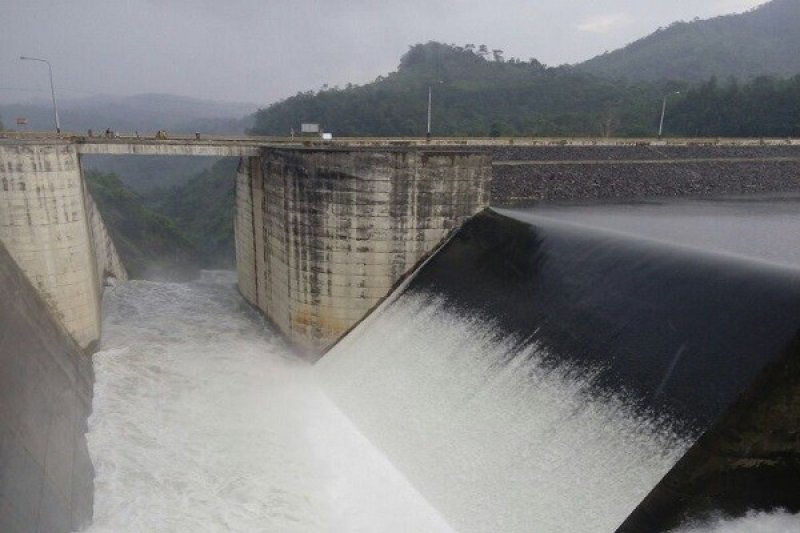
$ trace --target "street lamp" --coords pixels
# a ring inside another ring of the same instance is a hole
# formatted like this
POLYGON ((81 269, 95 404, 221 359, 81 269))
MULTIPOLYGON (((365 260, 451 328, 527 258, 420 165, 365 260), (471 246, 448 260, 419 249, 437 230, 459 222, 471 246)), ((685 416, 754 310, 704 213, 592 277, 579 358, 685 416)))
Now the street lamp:
POLYGON ((47 64, 49 71, 49 78, 50 82, 51 94, 53 106, 54 117, 56 132, 60 134, 60 125, 55 95, 53 79, 52 68, 50 62, 44 59, 37 58, 24 56, 20 56, 20 60, 26 60, 42 62, 47 64))
MULTIPOLYGON (((428 97, 427 120, 427 129, 426 140, 429 142, 431 138, 431 126, 432 104, 432 87, 433 86, 429 85, 428 97)), ((441 80, 437 83, 444 83, 441 80)))
POLYGON ((666 106, 668 96, 675 95, 679 95, 681 91, 676 91, 673 93, 671 93, 664 96, 662 104, 662 109, 659 128, 658 135, 658 139, 662 138, 664 121, 665 116, 666 106))

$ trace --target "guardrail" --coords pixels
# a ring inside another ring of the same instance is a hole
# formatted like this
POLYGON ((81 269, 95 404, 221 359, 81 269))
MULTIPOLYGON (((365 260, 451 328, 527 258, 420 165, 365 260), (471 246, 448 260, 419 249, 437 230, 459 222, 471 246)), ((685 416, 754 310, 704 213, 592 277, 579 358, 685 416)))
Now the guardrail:
POLYGON ((438 137, 428 140, 423 137, 342 137, 326 140, 305 137, 261 136, 238 136, 195 134, 169 134, 159 136, 157 132, 138 133, 116 132, 110 137, 103 134, 91 136, 81 133, 29 132, 2 131, 0 135, 0 140, 69 142, 82 143, 144 142, 154 143, 239 144, 262 145, 281 144, 307 146, 502 146, 788 146, 800 146, 800 139, 790 138, 642 138, 544 137, 438 137))

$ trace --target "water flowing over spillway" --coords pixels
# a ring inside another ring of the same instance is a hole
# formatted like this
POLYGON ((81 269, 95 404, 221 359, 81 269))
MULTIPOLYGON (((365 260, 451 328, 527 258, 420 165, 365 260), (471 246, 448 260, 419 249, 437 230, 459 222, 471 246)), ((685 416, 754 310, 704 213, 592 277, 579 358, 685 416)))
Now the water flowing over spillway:
POLYGON ((195 531, 296 532, 450 531, 447 525, 393 467, 349 422, 309 379, 309 369, 254 315, 235 291, 233 274, 206 274, 202 282, 183 284, 134 281, 109 289, 106 295, 104 333, 101 349, 94 357, 96 376, 94 411, 90 419, 89 446, 97 474, 93 532, 195 531))
MULTIPOLYGON (((157 531, 382 532, 576 532, 653 531, 632 516, 679 467, 742 397, 755 378, 800 355, 800 270, 792 253, 774 256, 746 248, 748 223, 735 216, 724 227, 742 239, 735 247, 714 247, 697 227, 689 246, 677 246, 662 234, 633 237, 620 232, 642 221, 628 212, 604 218, 566 211, 554 214, 489 210, 470 221, 382 305, 313 366, 304 362, 236 295, 234 274, 207 272, 195 283, 126 282, 107 290, 102 350, 93 357, 97 381, 88 438, 97 475, 93 532, 157 531), (595 230, 590 223, 603 220, 607 229, 595 230)), ((800 531, 800 517, 778 511, 684 523, 676 532, 800 531)), ((798 238, 786 228, 798 227, 788 214, 763 236, 798 238)), ((671 226, 660 219, 658 232, 671 226)))
POLYGON ((642 239, 537 216, 517 219, 487 211, 471 220, 399 292, 316 364, 327 391, 362 431, 380 448, 456 529, 466 532, 501 531, 614 531, 625 522, 627 531, 654 531, 656 527, 625 521, 689 447, 727 411, 767 365, 795 354, 792 347, 800 327, 800 272, 795 268, 642 239))
POLYGON ((620 398, 595 396, 591 389, 592 375, 568 366, 552 367, 539 346, 524 347, 498 339, 491 324, 449 311, 447 302, 431 296, 415 295, 396 303, 342 343, 319 364, 333 397, 451 521, 460 532, 587 531, 612 532, 689 446, 665 424, 634 414, 620 398))

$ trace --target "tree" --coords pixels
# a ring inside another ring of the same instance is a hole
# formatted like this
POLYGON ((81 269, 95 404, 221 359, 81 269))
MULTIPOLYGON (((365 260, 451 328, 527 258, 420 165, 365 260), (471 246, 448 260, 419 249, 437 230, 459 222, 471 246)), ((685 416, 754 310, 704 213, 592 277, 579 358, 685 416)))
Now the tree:
POLYGON ((652 135, 657 128, 663 97, 681 91, 681 96, 669 97, 666 125, 669 134, 693 136, 751 136, 800 137, 800 76, 791 79, 761 78, 743 84, 730 80, 723 84, 713 78, 693 87, 684 82, 629 82, 598 77, 569 66, 547 67, 534 59, 523 65, 515 58, 501 61, 503 50, 493 49, 494 61, 487 61, 489 50, 484 44, 475 53, 470 46, 459 47, 435 42, 413 45, 402 58, 400 68, 374 83, 318 94, 303 93, 273 105, 257 114, 253 132, 268 135, 287 131, 300 120, 325 123, 336 135, 419 135, 421 117, 425 117, 428 85, 444 80, 448 90, 437 92, 433 109, 437 132, 446 135, 582 135, 631 136, 652 135))

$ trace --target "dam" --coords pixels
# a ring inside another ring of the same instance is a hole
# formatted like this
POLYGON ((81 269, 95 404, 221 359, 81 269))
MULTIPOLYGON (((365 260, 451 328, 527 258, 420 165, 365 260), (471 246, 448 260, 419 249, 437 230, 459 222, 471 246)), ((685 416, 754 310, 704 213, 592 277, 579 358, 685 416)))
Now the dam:
MULTIPOLYGON (((797 511, 797 336, 800 326, 797 196, 788 195, 725 201, 668 202, 488 210, 490 159, 486 148, 322 147, 273 145, 266 152, 244 145, 237 180, 237 273, 207 272, 192 283, 125 281, 98 220, 74 226, 86 234, 85 261, 98 303, 104 281, 102 335, 92 365, 96 381, 86 444, 81 444, 92 380, 78 336, 51 313, 51 360, 62 358, 58 338, 69 338, 73 362, 60 388, 81 399, 70 418, 71 446, 43 446, 42 471, 27 493, 46 496, 10 498, 4 482, 2 529, 28 531, 27 520, 56 523, 68 513, 71 530, 108 531, 176 530, 303 531, 667 531, 717 511, 737 517, 751 510, 776 511, 767 518, 792 526, 794 517, 776 510, 797 511), (94 503, 86 502, 86 450, 94 467, 94 503), (329 350, 314 366, 296 355, 329 350), (70 466, 59 475, 59 454, 71 454, 70 466), (372 263, 366 254, 384 254, 372 263)), ((4 316, 3 327, 14 317, 36 337, 43 326, 34 321, 55 305, 43 297, 45 282, 13 267, 4 286, 31 297, 4 316)), ((22 410, 4 429, 3 456, 15 445, 16 483, 41 462, 30 449, 39 413, 22 410)), ((168 150, 164 145, 126 149, 121 141, 107 143, 120 153, 168 150)), ((556 159, 506 166, 552 168, 556 159)), ((106 148, 75 145, 78 156, 106 148)), ((792 166, 793 161, 769 160, 759 165, 792 166)), ((44 437, 62 443, 54 429, 44 437)), ((75 202, 91 205, 81 191, 75 202)), ((30 354, 49 353, 33 345, 30 354)))

